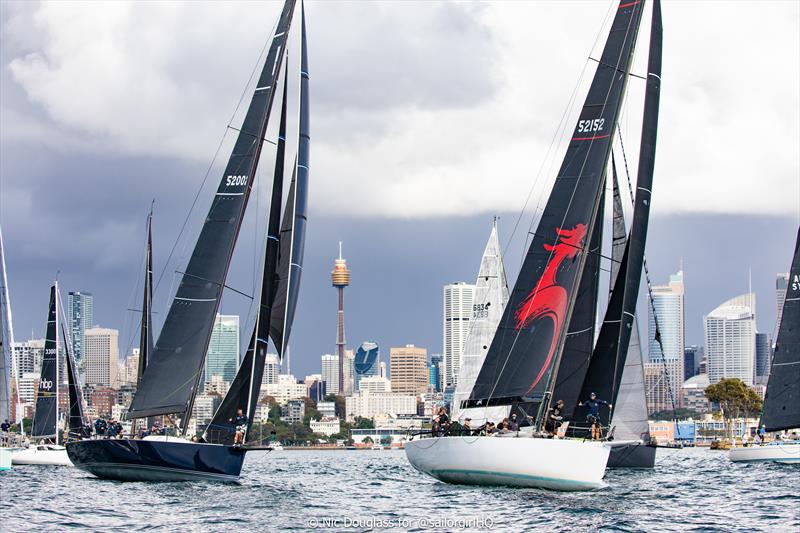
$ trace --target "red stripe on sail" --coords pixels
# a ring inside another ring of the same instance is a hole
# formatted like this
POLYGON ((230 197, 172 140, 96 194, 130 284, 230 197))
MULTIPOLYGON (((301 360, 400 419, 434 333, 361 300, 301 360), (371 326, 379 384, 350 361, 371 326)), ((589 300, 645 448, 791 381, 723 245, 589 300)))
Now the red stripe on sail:
POLYGON ((637 0, 635 1, 620 5, 618 9, 622 9, 623 8, 632 6, 640 3, 640 0, 637 0))
POLYGON ((578 141, 593 140, 606 138, 610 136, 610 134, 606 134, 606 135, 597 136, 585 137, 574 137, 570 140, 574 141, 578 141))

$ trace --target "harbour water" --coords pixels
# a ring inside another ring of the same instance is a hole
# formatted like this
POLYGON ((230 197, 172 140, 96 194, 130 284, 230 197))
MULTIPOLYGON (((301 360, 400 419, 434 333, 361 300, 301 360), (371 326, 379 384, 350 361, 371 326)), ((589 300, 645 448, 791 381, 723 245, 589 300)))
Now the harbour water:
POLYGON ((346 531, 383 530, 440 531, 465 530, 528 531, 800 531, 800 465, 730 463, 726 453, 700 449, 673 450, 659 449, 655 471, 608 471, 606 488, 594 492, 562 493, 533 489, 445 485, 415 471, 407 462, 403 451, 289 451, 249 454, 240 484, 192 483, 126 483, 97 480, 77 469, 66 467, 16 467, 0 474, 0 529, 4 532, 85 529, 104 531, 236 531, 346 531))

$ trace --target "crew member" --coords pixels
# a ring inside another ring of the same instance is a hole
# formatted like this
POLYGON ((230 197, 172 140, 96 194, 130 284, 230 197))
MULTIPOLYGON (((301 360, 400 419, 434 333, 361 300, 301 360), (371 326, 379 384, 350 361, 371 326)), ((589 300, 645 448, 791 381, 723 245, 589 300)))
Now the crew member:
POLYGON ((235 427, 234 446, 241 446, 243 443, 248 421, 246 416, 243 413, 242 408, 238 408, 236 413, 236 417, 232 421, 235 427))
POLYGON ((587 417, 587 421, 591 427, 592 440, 597 440, 601 438, 600 407, 600 405, 607 405, 610 411, 613 407, 613 405, 604 400, 599 400, 593 391, 590 395, 590 399, 579 404, 588 408, 587 417))

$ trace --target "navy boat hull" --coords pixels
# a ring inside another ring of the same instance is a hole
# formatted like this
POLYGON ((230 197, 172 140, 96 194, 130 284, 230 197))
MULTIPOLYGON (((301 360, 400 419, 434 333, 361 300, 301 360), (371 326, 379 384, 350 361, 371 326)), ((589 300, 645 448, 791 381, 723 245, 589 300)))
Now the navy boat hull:
POLYGON ((656 447, 640 443, 636 444, 629 444, 624 446, 612 447, 606 468, 653 468, 655 464, 656 451, 656 447))
POLYGON ((239 477, 245 456, 246 450, 231 446, 183 441, 124 439, 100 439, 71 442, 66 445, 68 455, 75 466, 100 478, 124 481, 209 481, 236 482, 239 477))

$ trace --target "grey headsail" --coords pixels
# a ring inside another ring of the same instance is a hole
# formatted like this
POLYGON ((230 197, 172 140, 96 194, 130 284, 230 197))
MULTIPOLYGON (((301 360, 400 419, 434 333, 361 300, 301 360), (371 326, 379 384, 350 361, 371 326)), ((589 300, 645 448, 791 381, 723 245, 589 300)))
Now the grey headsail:
POLYGON ((62 341, 64 345, 65 364, 67 375, 68 397, 69 402, 68 419, 68 434, 70 438, 81 438, 88 435, 84 431, 86 420, 83 408, 83 399, 77 371, 76 370, 75 363, 67 337, 67 332, 65 328, 61 328, 62 332, 62 341))
POLYGON ((619 6, 584 105, 574 130, 563 162, 526 256, 502 319, 474 388, 470 401, 473 405, 530 403, 539 404, 541 421, 541 407, 554 384, 554 379, 584 266, 600 199, 604 173, 606 167, 641 18, 642 2, 623 0, 619 6))
POLYGON ((50 292, 50 298, 44 350, 42 358, 41 370, 36 400, 31 436, 37 439, 57 439, 58 412, 58 388, 59 384, 58 367, 58 318, 56 291, 56 285, 52 285, 50 292))
POLYGON ((147 367, 126 418, 136 418, 175 413, 182 413, 185 428, 199 381, 220 299, 259 159, 281 68, 295 0, 286 0, 261 73, 233 150, 194 249, 167 315, 153 352, 148 357, 147 367))
POLYGON ((211 443, 232 444, 236 428, 234 422, 238 408, 247 416, 247 433, 252 425, 259 394, 270 335, 280 354, 284 354, 295 310, 303 256, 306 214, 309 151, 308 68, 304 11, 301 3, 301 54, 299 128, 298 150, 282 222, 281 212, 286 140, 288 71, 285 77, 270 213, 268 223, 264 267, 261 285, 260 302, 253 334, 240 367, 230 389, 205 432, 205 439, 211 443))
MULTIPOLYGON (((646 87, 636 194, 631 228, 603 322, 582 390, 581 399, 587 401, 589 393, 594 392, 602 399, 615 404, 619 391, 634 323, 640 283, 643 267, 651 200, 656 147, 661 77, 662 26, 659 0, 654 0, 651 27, 647 83, 646 87)), ((573 418, 578 421, 585 420, 587 407, 578 407, 573 418)))
POLYGON ((800 228, 799 228, 790 272, 781 321, 776 340, 776 346, 764 402, 762 421, 768 431, 778 431, 800 427, 800 228))
POLYGON ((0 227, 0 420, 11 420, 12 386, 12 374, 16 382, 16 372, 12 373, 13 362, 12 347, 14 340, 10 300, 5 260, 5 253, 2 235, 2 231, 0 227))

